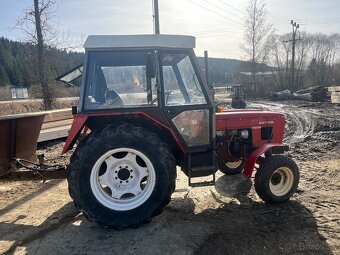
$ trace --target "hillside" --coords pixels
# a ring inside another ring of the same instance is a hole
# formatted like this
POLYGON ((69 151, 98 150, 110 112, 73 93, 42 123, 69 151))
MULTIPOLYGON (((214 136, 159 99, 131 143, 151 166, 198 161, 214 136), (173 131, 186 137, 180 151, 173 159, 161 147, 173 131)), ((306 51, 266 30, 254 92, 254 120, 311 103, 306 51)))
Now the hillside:
MULTIPOLYGON (((36 49, 34 45, 27 43, 17 42, 1 37, 0 40, 0 86, 10 85, 21 86, 29 86, 36 83, 36 49)), ((53 80, 58 75, 66 71, 83 62, 83 53, 72 52, 68 52, 65 50, 59 50, 55 48, 52 48, 46 51, 47 75, 49 80, 53 80)))
MULTIPOLYGON (((34 45, 27 43, 17 42, 1 37, 0 40, 0 86, 12 85, 15 86, 28 86, 37 83, 36 78, 36 49, 34 45)), ((48 78, 51 81, 58 76, 83 62, 84 53, 74 52, 68 52, 65 50, 59 50, 55 48, 51 48, 46 53, 47 70, 48 78)), ((209 58, 210 80, 212 84, 220 84, 233 83, 233 74, 242 71, 250 71, 249 63, 245 61, 233 59, 213 58, 209 58)), ((198 62, 201 68, 204 69, 204 57, 198 57, 198 62)))

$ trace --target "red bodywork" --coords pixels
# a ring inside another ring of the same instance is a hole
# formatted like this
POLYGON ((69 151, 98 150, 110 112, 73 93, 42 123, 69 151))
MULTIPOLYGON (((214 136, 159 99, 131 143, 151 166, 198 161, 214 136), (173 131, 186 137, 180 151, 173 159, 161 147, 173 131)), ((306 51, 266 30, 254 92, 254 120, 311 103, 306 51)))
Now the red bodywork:
POLYGON ((248 177, 252 176, 253 169, 258 158, 262 154, 275 148, 286 147, 282 143, 284 133, 285 123, 285 118, 284 114, 275 112, 264 111, 256 110, 233 110, 220 113, 216 113, 216 131, 234 130, 247 129, 251 129, 251 143, 255 150, 250 153, 247 157, 247 159, 243 174, 248 177), (273 127, 270 141, 261 139, 261 128, 265 127, 273 127))
POLYGON ((280 113, 266 111, 254 110, 233 110, 220 113, 216 113, 216 131, 234 130, 245 129, 251 129, 252 137, 252 145, 256 148, 268 142, 267 140, 261 140, 261 127, 274 127, 272 135, 271 143, 281 143, 283 138, 285 125, 285 118, 284 114, 280 113))
MULTIPOLYGON (((81 132, 86 124, 87 119, 90 117, 109 116, 114 116, 123 115, 125 114, 121 113, 97 113, 95 114, 78 114, 74 116, 74 119, 66 141, 63 149, 62 154, 63 154, 72 148, 78 137, 81 132)), ((144 112, 134 112, 126 114, 125 115, 134 116, 142 116, 147 118, 154 122, 155 124, 168 130, 171 134, 182 152, 185 154, 185 150, 184 148, 175 134, 171 127, 169 127, 163 123, 152 117, 144 112)))
MULTIPOLYGON (((247 156, 247 160, 244 171, 244 175, 250 177, 257 159, 260 155, 276 147, 283 147, 282 142, 285 125, 285 114, 272 112, 256 110, 231 110, 220 113, 216 113, 216 131, 236 130, 240 130, 244 129, 251 130, 252 145, 255 150, 247 156), (273 127, 270 141, 261 139, 261 127, 273 127)), ((74 120, 64 147, 62 153, 64 153, 71 149, 84 128, 86 129, 86 123, 89 117, 122 115, 122 113, 104 113, 100 114, 79 114, 74 117, 74 120)), ((187 153, 172 128, 143 112, 127 113, 131 116, 142 116, 147 118, 152 121, 157 125, 166 129, 170 132, 183 154, 187 153)))

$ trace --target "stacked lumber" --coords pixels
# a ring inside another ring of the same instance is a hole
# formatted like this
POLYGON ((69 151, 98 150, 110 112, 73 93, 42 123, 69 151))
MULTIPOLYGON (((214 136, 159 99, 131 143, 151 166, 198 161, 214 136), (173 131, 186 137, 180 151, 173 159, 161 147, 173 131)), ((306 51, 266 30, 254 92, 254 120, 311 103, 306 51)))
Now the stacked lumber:
POLYGON ((335 86, 331 87, 328 87, 328 91, 331 92, 331 102, 336 104, 340 104, 340 86, 335 86))
POLYGON ((68 133, 68 131, 70 128, 72 124, 73 120, 71 109, 67 108, 69 109, 64 109, 54 110, 43 112, 45 115, 44 121, 42 126, 38 140, 38 142, 42 142, 60 138, 67 137, 68 133))
POLYGON ((298 99, 312 101, 319 102, 323 102, 328 100, 327 94, 328 92, 326 87, 318 86, 314 87, 311 87, 299 90, 294 93, 295 98, 298 99))

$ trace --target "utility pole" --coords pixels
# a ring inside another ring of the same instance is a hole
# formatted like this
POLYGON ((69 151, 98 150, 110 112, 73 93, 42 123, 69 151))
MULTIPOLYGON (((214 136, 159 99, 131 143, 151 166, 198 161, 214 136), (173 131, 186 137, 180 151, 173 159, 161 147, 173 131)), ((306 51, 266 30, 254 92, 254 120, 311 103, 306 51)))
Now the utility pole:
POLYGON ((160 34, 159 19, 159 15, 158 0, 153 0, 153 7, 154 15, 153 13, 154 25, 154 33, 156 34, 160 34))
POLYGON ((289 85, 289 88, 291 92, 292 93, 295 87, 295 48, 296 42, 297 40, 301 40, 301 38, 296 39, 296 37, 297 29, 299 28, 299 24, 298 24, 292 20, 291 19, 291 23, 293 30, 292 40, 289 41, 292 41, 292 56, 291 73, 289 85))

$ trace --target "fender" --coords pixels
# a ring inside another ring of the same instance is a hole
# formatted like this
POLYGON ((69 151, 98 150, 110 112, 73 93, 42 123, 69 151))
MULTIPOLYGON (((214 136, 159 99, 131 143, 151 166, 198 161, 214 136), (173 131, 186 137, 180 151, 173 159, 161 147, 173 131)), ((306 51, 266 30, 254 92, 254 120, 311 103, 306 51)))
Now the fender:
POLYGON ((264 153, 270 151, 272 151, 277 154, 284 153, 282 152, 288 151, 289 147, 286 145, 275 143, 267 143, 257 148, 257 149, 250 153, 247 159, 243 173, 243 175, 250 178, 252 174, 255 164, 259 156, 264 153))
POLYGON ((72 148, 77 139, 79 135, 83 129, 88 118, 88 116, 86 115, 75 115, 73 121, 71 128, 69 131, 68 136, 62 151, 62 154, 66 153, 66 152, 72 148))
MULTIPOLYGON (((62 152, 62 154, 66 153, 67 151, 71 149, 77 140, 78 137, 85 125, 88 118, 88 117, 97 116, 103 116, 124 115, 120 113, 100 113, 98 114, 79 114, 74 116, 74 119, 62 152)), ((156 119, 143 112, 133 112, 128 114, 137 115, 141 115, 149 119, 154 122, 159 126, 163 127, 169 131, 184 155, 186 152, 185 148, 183 146, 172 129, 166 125, 162 123, 156 119)))

